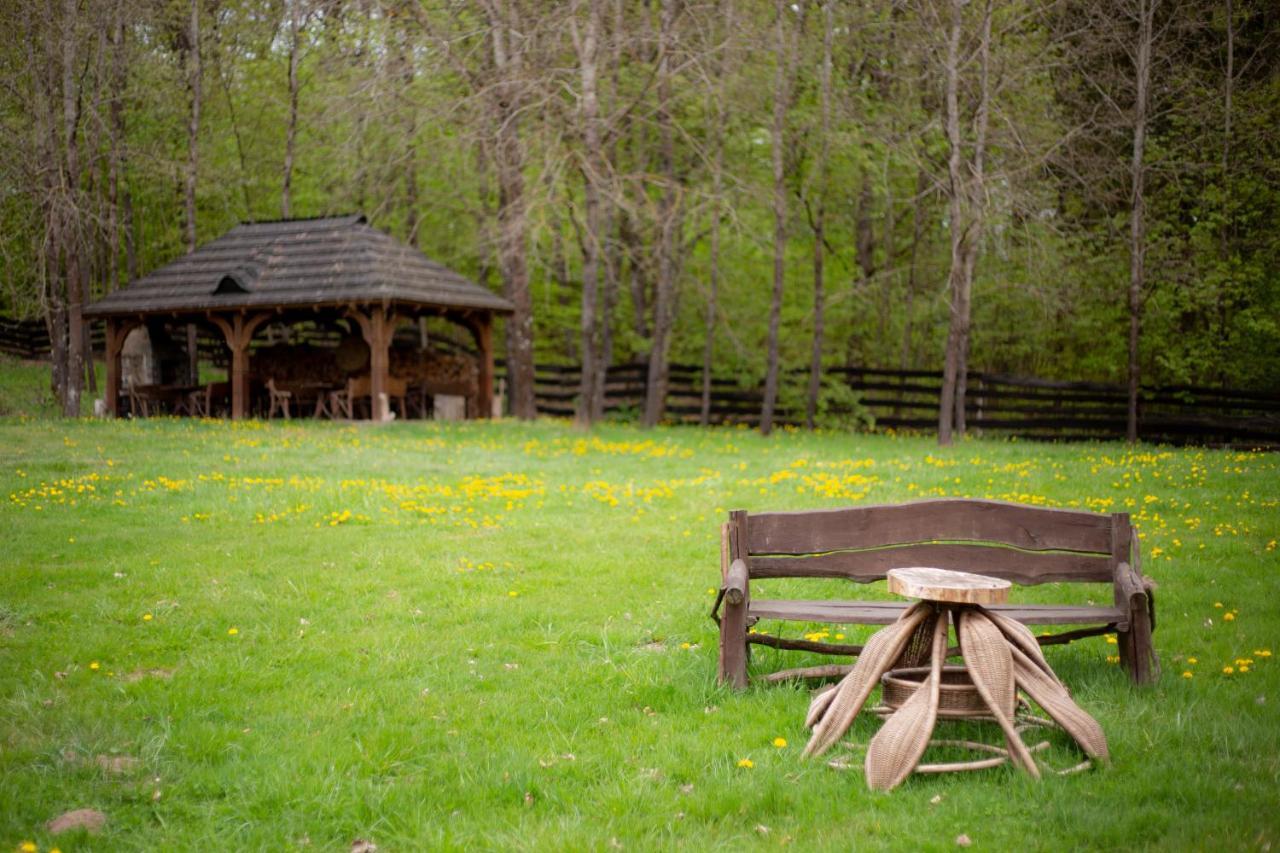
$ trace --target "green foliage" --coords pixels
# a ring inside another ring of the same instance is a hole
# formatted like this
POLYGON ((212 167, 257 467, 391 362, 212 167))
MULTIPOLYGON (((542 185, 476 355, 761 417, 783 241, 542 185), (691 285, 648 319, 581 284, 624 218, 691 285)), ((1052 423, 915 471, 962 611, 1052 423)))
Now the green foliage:
MULTIPOLYGON (((823 18, 816 4, 793 4, 783 22, 797 32, 800 59, 786 118, 787 239, 781 358, 784 370, 807 366, 814 311, 812 226, 819 206, 826 212, 825 362, 938 369, 947 328, 949 255, 939 29, 917 6, 836 4, 831 117, 824 141, 819 87, 823 18), (824 142, 829 156, 825 175, 816 168, 824 142)), ((771 274, 770 150, 773 3, 736 0, 731 32, 709 6, 684 5, 675 30, 676 77, 670 104, 657 106, 651 45, 662 4, 623 4, 618 32, 607 15, 601 99, 610 122, 607 244, 618 286, 611 319, 615 363, 648 353, 664 183, 656 117, 669 109, 676 127, 673 155, 679 205, 674 361, 701 363, 706 327, 712 220, 721 224, 713 367, 720 376, 763 377, 771 274), (715 193, 714 142, 724 142, 722 190, 715 193)), ((986 221, 974 288, 971 366, 988 371, 1115 381, 1125 373, 1128 217, 1126 88, 1116 79, 1106 102, 1079 75, 1100 41, 1123 46, 1124 31, 1089 32, 1073 5, 996 6, 993 120, 987 160, 986 221)), ((1146 380, 1272 388, 1280 384, 1280 235, 1275 174, 1280 166, 1280 90, 1266 4, 1245 0, 1228 23, 1221 8, 1177 7, 1148 145, 1150 225, 1141 360, 1146 380), (1226 134, 1223 48, 1229 22, 1237 45, 1230 135, 1226 134)), ((307 16, 300 40, 298 127, 291 214, 306 217, 361 209, 400 240, 415 237, 425 254, 496 289, 500 281, 490 43, 480 7, 424 4, 403 15, 370 6, 297 1, 307 16)), ((189 105, 181 49, 186 3, 138 7, 105 1, 75 7, 83 122, 78 129, 86 171, 77 197, 95 297, 110 287, 107 257, 125 263, 122 235, 109 233, 113 46, 104 38, 118 8, 125 11, 122 187, 131 198, 140 272, 149 272, 184 251, 181 189, 189 105)), ((522 89, 529 102, 519 116, 536 360, 563 364, 579 359, 583 223, 579 73, 571 32, 585 23, 578 5, 530 5, 522 89)), ((198 146, 197 233, 203 243, 242 221, 280 216, 288 78, 287 5, 271 0, 203 4, 203 98, 198 146)), ((0 311, 32 317, 48 306, 41 256, 49 196, 46 143, 32 131, 63 104, 42 82, 60 85, 61 16, 22 0, 0 11, 0 25, 17 35, 0 46, 0 186, 0 311)), ((1132 63, 1119 47, 1097 61, 1119 74, 1132 63)), ((981 7, 968 4, 966 27, 981 7)))
MULTIPOLYGON (((821 377, 813 426, 820 429, 845 432, 868 431, 875 427, 875 416, 861 403, 861 395, 836 375, 828 373, 821 377)), ((780 383, 779 409, 785 420, 804 424, 807 410, 807 382, 797 381, 780 383)))

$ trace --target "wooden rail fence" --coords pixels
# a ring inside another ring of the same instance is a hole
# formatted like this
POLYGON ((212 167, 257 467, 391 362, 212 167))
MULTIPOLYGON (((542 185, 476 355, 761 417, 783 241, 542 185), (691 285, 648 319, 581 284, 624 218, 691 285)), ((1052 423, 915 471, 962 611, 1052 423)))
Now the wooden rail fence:
MULTIPOLYGON (((1095 382, 1061 381, 974 372, 968 378, 966 418, 970 431, 1051 440, 1123 439, 1126 431, 1126 393, 1125 386, 1095 382)), ((1223 445, 1280 449, 1280 393, 1181 385, 1143 386, 1140 397, 1139 434, 1144 440, 1184 444, 1223 445)), ((932 431, 936 426, 941 384, 941 372, 840 367, 827 371, 852 389, 880 428, 932 431)), ((763 394, 762 386, 714 375, 711 385, 710 423, 758 425, 763 394)), ((535 392, 539 413, 572 417, 581 369, 573 365, 541 365, 537 367, 535 392)), ((638 416, 644 405, 648 367, 640 362, 612 366, 607 374, 605 410, 613 416, 638 416)), ((701 412, 701 369, 695 365, 672 364, 666 416, 671 422, 698 423, 701 412)), ((17 321, 0 316, 0 352, 25 359, 47 358, 50 347, 42 321, 17 321)), ((207 334, 200 338, 201 356, 218 364, 226 361, 226 352, 220 341, 207 334)), ((337 345, 336 333, 303 329, 294 339, 318 346, 337 345)), ((800 422, 804 412, 782 410, 776 419, 783 424, 800 422)), ((95 352, 104 344, 101 324, 90 324, 90 333, 95 352)), ((785 374, 782 381, 803 387, 808 375, 801 371, 785 374)))
MULTIPOLYGON (((969 374, 965 416, 970 431, 1051 440, 1124 439, 1126 432, 1127 393, 1124 386, 1092 382, 1061 381, 975 372, 969 374)), ((1183 444, 1201 444, 1280 448, 1280 394, 1182 385, 1144 386, 1140 393, 1139 432, 1143 440, 1183 444)), ((930 431, 936 428, 941 386, 941 371, 841 368, 831 368, 827 375, 840 377, 858 396, 862 405, 874 416, 877 428, 930 431)), ((763 388, 713 376, 709 422, 758 425, 763 395, 763 388)), ((536 396, 539 413, 571 417, 578 391, 579 367, 543 365, 536 370, 536 396)), ((626 414, 642 410, 648 369, 644 364, 622 364, 609 369, 606 384, 605 412, 626 414)), ((701 368, 690 365, 672 365, 666 417, 672 422, 697 423, 701 413, 701 368)), ((802 421, 804 412, 782 412, 777 419, 782 424, 802 421)), ((808 376, 803 371, 787 374, 782 381, 804 385, 808 376)))

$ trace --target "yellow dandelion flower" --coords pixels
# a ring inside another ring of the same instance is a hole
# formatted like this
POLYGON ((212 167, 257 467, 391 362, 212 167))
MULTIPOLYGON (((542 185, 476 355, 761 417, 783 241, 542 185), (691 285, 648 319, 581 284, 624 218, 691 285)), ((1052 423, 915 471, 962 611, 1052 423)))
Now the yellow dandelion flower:
POLYGON ((683 650, 688 650, 692 648, 692 644, 686 641, 680 644, 680 648, 683 650))
POLYGON ((100 667, 99 661, 94 661, 89 664, 89 669, 92 671, 98 671, 100 667))
POLYGON ((1191 657, 1187 659, 1188 664, 1194 665, 1198 663, 1198 659, 1194 657, 1191 657))
POLYGON ((233 636, 238 635, 239 632, 237 627, 232 627, 228 629, 227 633, 229 636, 233 636))
POLYGON ((1234 674, 1235 670, 1232 666, 1224 666, 1222 670, 1223 674, 1229 675, 1234 674))
POLYGON ((512 590, 508 592, 508 596, 514 598, 514 597, 518 597, 519 593, 514 590, 512 590))
POLYGON ((748 758, 744 758, 739 760, 737 764, 738 767, 745 768, 749 769, 754 767, 754 762, 748 758))
POLYGON ((1263 649, 1259 650, 1254 650, 1254 654, 1260 657, 1266 658, 1271 656, 1271 651, 1268 649, 1263 649))
POLYGON ((773 745, 777 748, 781 749, 786 747, 787 743, 786 738, 778 737, 773 740, 773 745))
POLYGON ((151 613, 147 613, 142 616, 142 620, 145 622, 149 622, 153 620, 153 616, 151 613))
POLYGON ((1235 614, 1231 612, 1226 612, 1228 613, 1224 613, 1222 617, 1223 621, 1234 621, 1235 617, 1235 614))
POLYGON ((1117 639, 1115 636, 1109 635, 1105 637, 1105 643, 1113 645, 1117 644, 1117 639))
POLYGON ((1185 670, 1187 671, 1183 671, 1182 676, 1185 679, 1189 679, 1193 678, 1193 673, 1189 670, 1185 670))
POLYGON ((1241 673, 1246 673, 1250 670, 1248 665, 1241 665, 1238 671, 1241 673))
POLYGON ((35 853, 39 850, 37 846, 34 842, 28 841, 23 841, 18 848, 23 853, 35 853))
POLYGON ((1214 602, 1213 607, 1215 608, 1219 608, 1219 609, 1223 607, 1223 604, 1220 602, 1214 602))

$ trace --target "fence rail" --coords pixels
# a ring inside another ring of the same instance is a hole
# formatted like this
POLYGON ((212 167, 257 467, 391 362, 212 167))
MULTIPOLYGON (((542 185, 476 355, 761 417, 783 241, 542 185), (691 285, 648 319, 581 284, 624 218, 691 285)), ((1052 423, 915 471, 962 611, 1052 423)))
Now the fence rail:
MULTIPOLYGON (((14 357, 31 360, 47 358, 51 351, 50 341, 46 325, 42 320, 15 320, 0 316, 0 352, 14 357)), ((95 353, 100 353, 105 348, 105 325, 91 322, 88 326, 90 343, 95 353)))
MULTIPOLYGON (((968 375, 966 418, 968 428, 977 434, 992 433, 1037 439, 1076 440, 1125 438, 1127 423, 1127 391, 1125 386, 1094 382, 1074 382, 974 372, 968 375)), ((1204 444, 1280 448, 1280 393, 1180 385, 1144 386, 1139 395, 1139 436, 1145 440, 1184 444, 1204 444)), ((838 377, 858 395, 862 406, 873 415, 878 428, 935 430, 942 383, 941 372, 840 367, 828 369, 828 376, 838 377)), ((724 377, 712 377, 709 423, 759 425, 763 388, 741 384, 724 377)), ((542 365, 535 372, 535 394, 540 414, 572 416, 581 370, 574 365, 542 365)), ((605 384, 605 413, 637 412, 643 408, 648 367, 634 363, 610 367, 605 384)), ((701 419, 701 368, 691 365, 672 365, 667 403, 668 420, 694 424, 701 419)), ((776 420, 780 423, 797 423, 804 412, 780 411, 776 420)), ((802 371, 785 375, 783 382, 806 383, 807 375, 802 371)))
MULTIPOLYGON (((1075 440, 1124 438, 1127 424, 1127 391, 1122 385, 1093 382, 1052 380, 973 371, 967 378, 966 420, 969 430, 1038 439, 1075 440)), ((1280 448, 1280 393, 1184 385, 1144 386, 1140 392, 1139 435, 1146 440, 1185 444, 1209 444, 1280 448)), ((828 377, 837 377, 853 390, 878 427, 930 431, 936 427, 942 375, 936 371, 836 367, 828 370, 828 377)), ((711 377, 709 423, 759 425, 763 388, 722 376, 711 377)), ((535 396, 540 414, 572 416, 581 373, 577 365, 538 365, 535 374, 535 396)), ((605 383, 605 411, 609 414, 637 413, 643 409, 647 383, 647 365, 640 362, 611 366, 605 383)), ((701 417, 702 372, 699 366, 676 364, 671 367, 666 417, 674 422, 697 423, 701 417)), ((0 352, 26 359, 46 358, 50 350, 46 329, 41 321, 18 321, 0 317, 0 352)), ((199 342, 202 358, 225 364, 226 351, 220 340, 204 333, 199 342)), ((336 344, 336 333, 301 329, 294 341, 323 346, 336 344)), ((100 352, 104 337, 101 323, 89 325, 94 350, 100 352)), ((801 421, 803 412, 781 410, 775 420, 783 424, 801 421)), ((801 371, 785 374, 783 383, 806 384, 808 375, 801 371)))

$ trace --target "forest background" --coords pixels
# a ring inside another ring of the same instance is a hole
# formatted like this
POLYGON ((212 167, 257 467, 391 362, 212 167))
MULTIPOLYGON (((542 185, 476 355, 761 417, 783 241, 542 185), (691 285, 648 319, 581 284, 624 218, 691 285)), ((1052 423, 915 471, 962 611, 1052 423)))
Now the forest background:
POLYGON ((949 439, 954 412, 963 415, 965 369, 1076 379, 1142 382, 1280 388, 1280 6, 1259 0, 1200 3, 1177 0, 913 0, 860 3, 760 0, 395 0, 11 0, 0 6, 0 314, 44 318, 53 342, 53 382, 67 413, 80 412, 87 334, 80 312, 92 300, 245 221, 363 211, 375 225, 512 299, 518 309, 504 331, 512 412, 533 416, 533 363, 583 364, 579 420, 601 417, 605 367, 635 360, 649 365, 644 423, 659 421, 673 360, 764 385, 766 432, 780 393, 801 397, 809 420, 822 403, 824 366, 853 365, 944 370, 940 433, 949 439))

